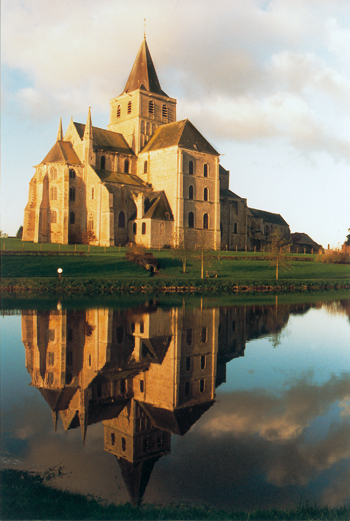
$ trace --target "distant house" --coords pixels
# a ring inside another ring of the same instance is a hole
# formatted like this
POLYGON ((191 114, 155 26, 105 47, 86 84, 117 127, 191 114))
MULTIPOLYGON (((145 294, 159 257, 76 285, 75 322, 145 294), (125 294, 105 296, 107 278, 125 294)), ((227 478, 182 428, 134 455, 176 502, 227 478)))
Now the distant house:
POLYGON ((291 234, 292 245, 291 248, 291 252, 296 253, 317 253, 324 248, 318 244, 310 238, 307 234, 303 233, 296 232, 291 234))

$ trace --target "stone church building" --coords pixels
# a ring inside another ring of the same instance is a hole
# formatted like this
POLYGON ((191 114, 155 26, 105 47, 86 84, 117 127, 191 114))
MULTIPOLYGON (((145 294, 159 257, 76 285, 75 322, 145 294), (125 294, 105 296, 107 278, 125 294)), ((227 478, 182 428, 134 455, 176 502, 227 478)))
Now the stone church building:
POLYGON ((276 227, 288 238, 290 233, 289 226, 280 215, 248 208, 246 200, 229 190, 229 172, 219 164, 219 154, 189 120, 176 121, 176 100, 168 96, 161 88, 145 38, 140 47, 123 93, 110 101, 110 121, 107 130, 93 127, 90 108, 85 125, 71 120, 64 135, 60 121, 56 143, 41 162, 35 168, 35 173, 30 182, 28 203, 25 209, 23 237, 24 241, 60 243, 82 243, 84 232, 90 231, 90 243, 105 246, 134 243, 150 248, 179 247, 214 249, 259 249, 265 246, 276 227))

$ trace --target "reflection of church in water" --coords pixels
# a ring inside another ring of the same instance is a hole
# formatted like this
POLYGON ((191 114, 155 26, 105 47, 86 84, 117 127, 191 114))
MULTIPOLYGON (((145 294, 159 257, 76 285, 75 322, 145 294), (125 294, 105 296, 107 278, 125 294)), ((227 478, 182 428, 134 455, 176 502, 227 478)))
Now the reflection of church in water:
POLYGON ((60 416, 65 430, 80 428, 84 442, 89 425, 103 421, 105 450, 116 456, 133 504, 141 501, 154 465, 161 456, 170 452, 171 434, 184 435, 192 426, 214 403, 216 387, 226 380, 226 363, 238 356, 244 356, 245 342, 251 338, 281 330, 288 320, 288 310, 271 306, 261 307, 201 308, 162 308, 151 302, 137 309, 130 310, 94 309, 79 311, 64 310, 24 312, 22 319, 22 338, 26 351, 26 367, 32 378, 32 385, 37 387, 52 410, 55 426, 60 416))

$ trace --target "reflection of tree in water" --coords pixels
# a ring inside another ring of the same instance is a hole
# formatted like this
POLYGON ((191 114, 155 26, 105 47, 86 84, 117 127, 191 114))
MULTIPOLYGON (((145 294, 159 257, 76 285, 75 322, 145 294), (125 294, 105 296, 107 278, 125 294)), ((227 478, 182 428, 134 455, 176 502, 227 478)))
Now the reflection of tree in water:
POLYGON ((185 308, 161 308, 153 301, 132 310, 91 309, 82 311, 63 310, 44 313, 22 314, 22 336, 26 351, 26 366, 32 378, 32 384, 38 388, 52 410, 55 426, 60 416, 65 430, 80 428, 84 442, 90 425, 103 421, 104 427, 104 445, 106 451, 116 456, 132 500, 136 505, 141 501, 153 468, 160 457, 170 452, 171 434, 184 435, 215 402, 215 388, 226 381, 226 364, 234 358, 244 356, 246 341, 269 335, 275 346, 279 344, 282 332, 288 321, 290 312, 297 314, 307 312, 308 306, 279 305, 277 297, 274 305, 254 306, 234 306, 227 308, 185 308))
POLYGON ((343 299, 345 300, 331 301, 322 303, 322 305, 326 310, 329 314, 334 315, 341 314, 347 316, 350 323, 350 301, 343 299))

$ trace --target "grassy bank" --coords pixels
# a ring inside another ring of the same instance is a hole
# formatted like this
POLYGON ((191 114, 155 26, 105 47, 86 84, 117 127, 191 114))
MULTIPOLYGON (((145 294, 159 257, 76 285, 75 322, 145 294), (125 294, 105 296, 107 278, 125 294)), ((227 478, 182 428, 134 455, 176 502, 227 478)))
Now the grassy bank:
POLYGON ((204 256, 204 278, 201 279, 201 264, 199 254, 188 259, 186 273, 182 273, 182 262, 172 251, 166 250, 152 252, 160 264, 160 272, 152 277, 145 269, 125 259, 126 248, 106 248, 94 247, 69 245, 63 246, 48 244, 23 243, 17 239, 8 239, 3 241, 1 262, 2 268, 2 290, 10 292, 27 292, 65 294, 83 294, 137 292, 176 292, 219 293, 273 291, 280 292, 350 288, 350 264, 331 264, 319 262, 317 255, 291 255, 288 269, 280 270, 279 281, 275 280, 275 268, 270 263, 265 253, 225 252, 212 253, 204 256), (58 280, 57 269, 63 269, 62 279, 58 280), (85 255, 77 256, 79 252, 85 255))
POLYGON ((29 519, 54 520, 58 519, 77 520, 113 520, 117 519, 134 520, 141 520, 152 519, 165 520, 169 519, 176 520, 216 519, 229 520, 320 520, 334 521, 348 520, 350 515, 350 507, 333 508, 302 505, 298 507, 284 510, 274 509, 265 510, 259 509, 248 512, 229 512, 205 506, 178 505, 168 506, 147 505, 140 507, 135 507, 130 504, 117 505, 113 504, 106 505, 97 499, 51 488, 48 483, 43 477, 26 472, 11 470, 1 470, 1 491, 2 495, 1 520, 18 520, 29 519))

